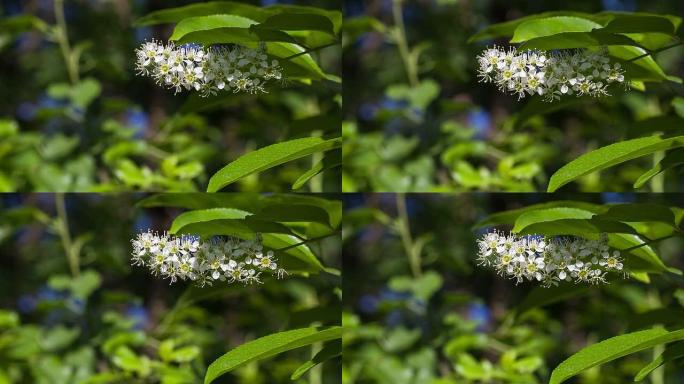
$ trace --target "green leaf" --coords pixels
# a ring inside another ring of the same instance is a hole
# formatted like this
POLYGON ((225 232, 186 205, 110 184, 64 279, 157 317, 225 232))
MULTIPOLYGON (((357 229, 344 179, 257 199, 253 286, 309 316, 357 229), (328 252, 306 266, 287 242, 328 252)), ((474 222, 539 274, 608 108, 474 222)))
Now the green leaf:
POLYGON ((592 212, 576 208, 558 207, 559 208, 538 209, 526 212, 520 215, 515 222, 514 227, 512 231, 518 233, 530 225, 559 220, 564 219, 589 219, 594 215, 592 212))
POLYGON ((578 236, 590 239, 598 239, 600 233, 613 233, 636 234, 636 230, 632 227, 626 224, 620 222, 595 218, 590 219, 562 219, 531 224, 524 228, 520 233, 523 234, 540 234, 550 236, 567 235, 578 236))
POLYGON ((534 49, 545 50, 583 48, 605 46, 633 46, 638 48, 642 47, 638 43, 626 36, 622 35, 606 33, 597 30, 590 32, 567 32, 531 39, 523 43, 520 47, 521 50, 534 49))
POLYGON ((198 346, 189 346, 178 348, 176 348, 176 342, 173 338, 162 342, 158 349, 158 353, 161 359, 166 362, 171 361, 179 363, 186 363, 192 361, 200 355, 201 351, 198 346))
POLYGON ((318 162, 310 169, 303 174, 296 180, 292 186, 292 189, 299 189, 310 180, 317 175, 327 170, 338 167, 342 166, 342 154, 340 150, 336 150, 328 153, 318 162))
POLYGON ((648 52, 642 48, 634 46, 608 46, 608 54, 622 60, 623 67, 626 71, 626 76, 631 80, 654 81, 662 81, 669 78, 651 55, 644 55, 648 52), (641 57, 639 60, 633 60, 637 57, 641 57))
POLYGON ((342 345, 341 340, 335 340, 328 343, 310 360, 306 362, 296 369, 292 374, 290 378, 292 380, 297 380, 307 372, 314 367, 324 362, 333 358, 341 355, 342 351, 342 345))
POLYGON ((344 45, 346 46, 356 41, 359 37, 365 33, 371 32, 373 31, 383 33, 388 29, 380 20, 368 15, 360 15, 362 16, 350 17, 345 18, 343 31, 344 35, 344 45))
POLYGON ((566 32, 588 32, 596 28, 601 28, 601 25, 593 21, 584 18, 572 16, 554 16, 529 20, 519 24, 515 29, 512 37, 509 43, 521 43, 532 39, 560 34, 566 32))
POLYGON ((205 384, 209 384, 217 378, 233 370, 251 362, 269 358, 284 352, 310 345, 314 343, 327 341, 342 338, 342 327, 329 327, 327 328, 306 328, 286 331, 269 335, 243 344, 230 351, 211 363, 207 370, 204 381, 205 384))
POLYGON ((592 15, 580 12, 564 11, 551 11, 528 16, 505 22, 490 25, 472 36, 468 39, 468 43, 484 40, 513 35, 518 26, 526 22, 533 20, 557 16, 570 16, 580 18, 590 19, 592 15))
POLYGON ((281 59, 279 62, 284 71, 285 75, 291 78, 299 78, 319 80, 326 79, 333 81, 340 82, 327 74, 326 75, 310 55, 306 52, 304 48, 294 44, 273 42, 274 43, 266 43, 266 50, 269 55, 281 59))
MULTIPOLYGON (((241 30, 246 31, 249 35, 249 27, 258 23, 255 21, 244 17, 227 14, 216 14, 207 16, 189 17, 182 20, 175 27, 170 40, 179 40, 184 36, 192 32, 212 30, 222 28, 235 28, 236 31, 241 30)), ((196 40, 193 42, 202 43, 202 41, 196 40)), ((247 41, 256 41, 249 38, 247 41)), ((236 42, 234 41, 226 41, 229 42, 236 42)))
POLYGON ((15 312, 7 310, 0 309, 0 329, 7 329, 14 328, 20 325, 20 320, 19 315, 15 312))
POLYGON ((671 103, 670 103, 673 108, 675 112, 680 118, 684 118, 684 97, 676 97, 672 99, 671 103))
POLYGON ((615 204, 609 205, 608 211, 597 216, 597 217, 625 222, 661 222, 676 228, 674 212, 669 208, 663 205, 648 203, 631 203, 629 204, 615 204))
POLYGON ((557 366, 552 372, 549 384, 559 384, 587 369, 645 349, 651 348, 657 345, 668 343, 684 339, 684 330, 669 332, 663 329, 650 329, 622 335, 614 337, 586 347, 570 357, 557 366))
POLYGON ((261 206, 261 195, 254 193, 242 193, 218 193, 214 194, 200 193, 176 193, 158 194, 147 197, 139 201, 136 205, 143 208, 160 207, 174 207, 190 209, 229 208, 234 208, 250 212, 257 211, 261 206))
POLYGON ((293 203, 287 204, 280 204, 276 203, 267 205, 257 213, 251 217, 255 219, 278 222, 289 223, 304 223, 315 222, 323 224, 329 227, 331 226, 330 218, 326 210, 318 206, 306 204, 293 203))
MULTIPOLYGON (((614 12, 601 12, 592 14, 580 12, 568 11, 552 11, 532 15, 501 23, 490 25, 469 38, 468 43, 472 42, 513 35, 518 26, 528 21, 553 17, 572 17, 584 19, 592 21, 602 26, 605 26, 623 18, 627 18, 628 22, 624 23, 620 22, 613 28, 630 24, 629 19, 640 21, 637 25, 641 25, 642 31, 650 30, 663 27, 653 27, 652 23, 646 24, 646 19, 639 20, 635 18, 658 18, 667 20, 677 29, 681 23, 681 18, 677 16, 655 14, 639 12, 634 13, 614 12)), ((655 21, 662 26, 662 22, 655 21)))
POLYGON ((408 276, 394 276, 389 282, 389 287, 393 290, 403 292, 410 292, 417 298, 425 302, 429 301, 432 296, 443 287, 443 278, 439 273, 432 271, 428 271, 420 277, 415 278, 408 276))
MULTIPOLYGON (((261 233, 263 247, 274 250, 277 254, 284 254, 291 257, 286 260, 280 260, 284 267, 290 271, 294 270, 312 272, 320 272, 325 268, 306 244, 302 244, 303 240, 288 233, 279 233, 288 230, 285 226, 272 227, 276 223, 271 223, 271 228, 257 228, 254 223, 246 220, 220 219, 209 221, 199 222, 188 224, 180 229, 179 233, 198 235, 205 238, 221 235, 230 236, 248 240, 254 238, 257 232, 261 233)), ((262 224, 265 222, 257 222, 257 224, 262 224)))
POLYGON ((257 28, 266 28, 287 31, 320 31, 334 36, 335 34, 333 24, 330 19, 324 16, 310 13, 284 13, 274 15, 258 25, 257 28))
POLYGON ((684 148, 679 148, 667 152, 664 158, 658 162, 655 166, 641 175, 634 184, 634 188, 640 188, 651 179, 657 175, 669 169, 684 165, 684 148))
POLYGON ((40 345, 43 350, 55 352, 66 348, 70 345, 80 336, 81 332, 78 328, 68 328, 62 325, 58 325, 51 329, 45 331, 39 341, 40 345))
POLYGON ((222 219, 243 219, 251 214, 248 212, 232 208, 210 208, 212 209, 196 210, 185 212, 177 216, 174 220, 169 231, 172 234, 176 234, 184 227, 191 224, 222 219))
POLYGON ((652 372, 659 367, 668 362, 683 358, 684 358, 684 342, 678 342, 671 345, 666 346, 665 351, 661 354, 655 359, 647 365, 642 368, 637 374, 634 379, 634 381, 640 381, 644 379, 652 372))
POLYGON ((580 177, 615 165, 630 160, 656 152, 678 147, 684 146, 684 136, 663 139, 658 136, 647 137, 629 140, 609 145, 582 155, 564 166, 554 173, 551 178, 547 190, 549 192, 553 192, 562 186, 580 177))
POLYGON ((134 26, 145 26, 169 23, 176 23, 187 18, 201 16, 221 14, 232 14, 248 18, 259 21, 263 21, 276 12, 259 7, 239 2, 221 1, 215 1, 161 10, 153 12, 136 20, 134 26))
POLYGON ((597 213, 604 211, 605 207, 595 204, 578 201, 564 200, 550 202, 532 205, 522 208, 498 212, 490 215, 486 218, 474 225, 475 228, 480 228, 488 226, 503 225, 514 225, 517 219, 524 213, 537 210, 559 207, 575 208, 592 212, 597 213))
POLYGON ((623 251, 626 249, 630 249, 629 253, 643 260, 648 264, 650 271, 657 272, 662 272, 668 270, 668 268, 649 245, 644 245, 644 241, 639 235, 623 233, 612 233, 608 235, 608 242, 610 247, 623 251), (633 248, 638 245, 640 247, 633 248))
POLYGON ((0 22, 0 33, 7 34, 16 34, 25 32, 36 29, 43 32, 48 29, 48 25, 41 19, 33 15, 16 15, 18 16, 4 17, 0 22))
MULTIPOLYGON (((310 195, 296 194, 275 194, 275 195, 264 196, 262 211, 268 209, 272 206, 287 205, 307 205, 321 208, 327 212, 329 221, 329 227, 334 228, 339 227, 342 217, 342 203, 338 200, 328 199, 310 195)), ((280 212, 285 215, 287 213, 280 212)))
POLYGON ((441 87, 434 79, 425 79, 413 88, 403 84, 390 85, 386 90, 386 95, 391 98, 398 100, 405 100, 409 102, 411 106, 423 110, 427 108, 439 95, 441 87))
POLYGON ((331 10, 318 7, 284 4, 275 4, 264 9, 273 12, 275 14, 279 13, 312 14, 324 16, 328 18, 332 22, 335 34, 339 34, 343 20, 342 13, 340 10, 336 9, 331 10))
POLYGON ((285 74, 287 78, 323 79, 328 77, 308 53, 304 54, 305 50, 293 37, 282 31, 265 28, 255 28, 257 25, 256 21, 246 18, 232 15, 211 15, 185 19, 177 25, 171 38, 180 44, 187 43, 198 43, 206 45, 229 43, 241 44, 253 48, 260 42, 266 42, 266 52, 279 60, 285 74))
POLYGON ((266 170, 275 166, 319 152, 323 152, 337 148, 341 145, 341 138, 325 140, 321 138, 312 137, 292 140, 271 145, 249 153, 239 158, 217 172, 209 181, 207 192, 215 192, 224 187, 248 175, 266 170))
POLYGON ((601 31, 615 33, 657 33, 674 34, 675 28, 672 22, 668 18, 659 16, 624 15, 624 16, 613 19, 607 25, 601 29, 601 31))
POLYGON ((214 15, 185 19, 178 23, 170 40, 175 40, 178 44, 193 43, 202 44, 206 46, 217 44, 225 44, 229 43, 247 45, 248 43, 269 42, 277 42, 297 44, 297 40, 285 32, 277 30, 249 28, 249 26, 254 26, 256 22, 242 17, 231 15, 214 15))

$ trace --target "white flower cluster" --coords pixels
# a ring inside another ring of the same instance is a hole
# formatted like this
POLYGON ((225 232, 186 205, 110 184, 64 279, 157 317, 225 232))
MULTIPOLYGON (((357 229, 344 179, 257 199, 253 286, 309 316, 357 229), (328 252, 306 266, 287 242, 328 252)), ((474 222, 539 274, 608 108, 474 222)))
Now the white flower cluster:
POLYGON ((206 50, 189 45, 177 47, 172 43, 165 45, 155 41, 145 43, 136 50, 137 59, 136 68, 138 74, 154 78, 159 85, 173 90, 177 93, 183 90, 197 90, 203 96, 213 95, 222 90, 231 90, 236 93, 242 92, 253 93, 266 93, 265 86, 270 80, 282 80, 282 69, 276 60, 269 61, 263 44, 257 49, 252 49, 240 46, 226 47, 212 47, 206 50))
POLYGON ((288 273, 283 269, 278 267, 273 251, 264 252, 260 236, 253 240, 242 240, 234 238, 219 238, 208 241, 199 241, 197 237, 190 236, 178 237, 148 231, 139 234, 133 241, 132 265, 148 266, 153 275, 169 279, 172 284, 179 279, 194 281, 198 286, 210 285, 217 280, 232 283, 238 282, 246 284, 261 283, 261 274, 266 273, 281 278, 288 273))
POLYGON ((478 260, 480 265, 493 268, 501 275, 515 279, 517 284, 526 280, 541 282, 544 287, 556 286, 560 281, 573 281, 577 283, 586 283, 595 284, 606 283, 606 273, 613 272, 625 274, 623 270, 623 263, 619 250, 613 250, 609 248, 607 236, 603 233, 598 240, 591 240, 575 237, 557 237, 549 239, 544 239, 539 236, 526 236, 522 237, 514 234, 505 235, 495 231, 487 233, 477 242, 479 247, 478 260))
POLYGON ((573 95, 580 96, 589 95, 594 97, 609 96, 608 88, 611 83, 625 83, 624 71, 619 63, 612 63, 604 50, 598 51, 581 50, 550 52, 531 50, 519 52, 513 47, 506 50, 500 47, 495 46, 482 52, 477 58, 479 66, 478 75, 482 82, 489 83, 495 83, 500 91, 518 95, 518 101, 528 95, 542 95, 546 101, 558 100, 564 95, 573 95))

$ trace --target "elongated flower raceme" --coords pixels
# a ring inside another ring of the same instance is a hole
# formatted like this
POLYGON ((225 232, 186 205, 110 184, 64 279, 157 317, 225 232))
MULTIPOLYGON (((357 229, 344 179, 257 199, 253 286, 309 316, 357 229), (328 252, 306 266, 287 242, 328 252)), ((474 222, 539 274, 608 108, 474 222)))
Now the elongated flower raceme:
POLYGON ((177 93, 183 90, 194 90, 200 92, 200 96, 208 96, 216 94, 220 91, 244 92, 253 94, 266 92, 265 87, 270 80, 283 80, 282 70, 277 60, 268 60, 263 43, 256 50, 240 46, 224 47, 213 47, 206 49, 199 48, 191 45, 177 46, 171 43, 165 45, 155 41, 145 43, 136 50, 136 69, 138 74, 152 77, 160 86, 172 89, 177 93))
POLYGON ((260 235, 253 240, 242 240, 230 237, 213 239, 209 241, 200 241, 197 237, 191 236, 178 237, 149 231, 139 234, 133 241, 132 264, 141 266, 148 267, 153 275, 169 279, 172 284, 180 279, 194 281, 198 286, 210 285, 216 281, 223 281, 229 283, 241 283, 245 284, 262 283, 262 275, 267 274, 281 278, 287 274, 285 270, 278 267, 277 261, 272 250, 264 253, 260 235))
POLYGON ((619 63, 612 63, 605 50, 595 51, 582 50, 550 52, 545 52, 534 50, 518 51, 513 47, 506 50, 500 47, 495 46, 484 51, 477 57, 478 63, 478 76, 481 82, 495 84, 501 92, 518 95, 518 101, 528 95, 541 95, 547 101, 555 101, 566 95, 582 96, 587 95, 595 97, 609 96, 609 85, 616 83, 626 84, 624 72, 619 63))
POLYGON ((483 266, 495 269, 498 274, 514 279, 518 283, 525 281, 538 281, 545 287, 557 285, 562 281, 572 281, 576 283, 602 284, 607 282, 606 276, 610 271, 625 276, 623 261, 619 251, 610 249, 607 236, 603 233, 598 240, 591 240, 575 237, 564 237, 544 238, 540 236, 520 236, 513 234, 505 235, 496 231, 485 234, 478 242, 478 263, 483 266))

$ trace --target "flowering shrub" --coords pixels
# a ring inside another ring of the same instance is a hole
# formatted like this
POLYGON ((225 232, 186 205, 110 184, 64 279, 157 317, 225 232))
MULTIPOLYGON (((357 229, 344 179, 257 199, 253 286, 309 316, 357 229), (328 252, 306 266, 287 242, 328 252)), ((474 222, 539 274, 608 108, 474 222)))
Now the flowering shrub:
POLYGON ((150 231, 140 234, 132 242, 133 248, 132 261, 133 265, 147 266, 153 275, 170 279, 171 284, 179 280, 191 280, 201 287, 206 285, 210 285, 217 280, 233 283, 237 282, 245 284, 262 283, 261 277, 262 273, 271 273, 280 278, 286 274, 285 270, 278 267, 273 251, 264 251, 259 234, 255 240, 241 240, 234 238, 221 238, 200 242, 193 236, 176 237, 165 234, 160 235, 150 231))
POLYGON ((0 383, 34 383, 39 384, 256 382, 285 384, 294 381, 290 377, 320 378, 323 383, 339 382, 340 301, 340 279, 329 273, 339 268, 340 239, 335 217, 341 216, 340 201, 303 195, 216 194, 159 194, 143 198, 134 194, 0 195, 1 247, 14 249, 0 259, 0 383), (201 237, 151 232, 133 233, 143 225, 176 233, 177 228, 200 233, 201 237), (146 273, 148 266, 153 274, 190 282, 171 285, 146 273), (277 282, 265 276, 280 273, 287 268, 290 278, 277 282), (133 258, 146 269, 131 267, 131 244, 135 250, 133 258), (299 217, 293 225, 293 212, 307 212, 308 218, 299 217), (255 222, 261 225, 260 232, 247 229, 255 222), (298 237, 283 234, 289 227, 298 237), (246 284, 262 281, 258 289, 246 284), (155 255, 164 261, 155 266, 155 255), (296 211, 283 209, 283 205, 294 207, 296 211), (205 220, 212 213, 215 220, 205 220), (231 270, 241 274, 226 275, 231 270))
POLYGON ((624 71, 619 63, 612 63, 604 51, 593 52, 584 50, 580 50, 573 52, 546 52, 530 50, 519 52, 514 48, 505 49, 495 46, 486 50, 477 57, 479 65, 478 76, 484 83, 495 83, 500 91, 517 95, 519 100, 528 95, 542 95, 546 101, 553 101, 558 100, 564 95, 574 95, 578 97, 587 95, 595 97, 609 96, 608 87, 613 83, 621 83, 625 81, 624 71))
POLYGON ((340 35, 342 19, 338 4, 331 0, 311 5, 285 5, 261 6, 247 3, 180 1, 158 3, 148 0, 117 6, 110 2, 54 0, 37 7, 21 2, 0 14, 0 85, 0 138, 5 145, 0 164, 0 191, 57 191, 61 192, 156 191, 190 192, 229 189, 243 191, 339 191, 340 180, 340 92, 340 35), (170 91, 161 91, 154 83, 170 91))
POLYGON ((282 69, 275 59, 269 60, 265 52, 265 46, 261 44, 257 50, 239 46, 229 47, 213 47, 206 50, 190 46, 177 47, 172 43, 164 45, 154 41, 145 43, 136 50, 137 61, 136 69, 139 74, 154 78, 158 85, 167 87, 177 93, 184 89, 199 91, 203 97, 214 95, 219 91, 226 90, 231 90, 235 93, 243 92, 250 93, 265 93, 268 80, 282 80, 282 69))
POLYGON ((512 192, 555 191, 561 188, 585 192, 618 191, 634 189, 660 192, 684 190, 683 178, 676 174, 684 165, 684 100, 678 86, 684 76, 681 11, 677 2, 624 4, 579 0, 560 11, 557 3, 504 2, 477 2, 477 6, 465 7, 459 2, 429 2, 417 6, 398 0, 383 8, 368 4, 351 9, 345 21, 344 70, 345 97, 344 110, 343 191, 355 192, 507 191, 512 192))
POLYGON ((478 242, 478 261, 480 265, 495 269, 498 274, 509 277, 519 283, 525 280, 539 281, 544 287, 557 286, 559 282, 570 281, 577 283, 605 284, 607 272, 620 272, 624 269, 619 250, 610 250, 606 233, 601 235, 599 240, 589 240, 581 238, 568 238, 558 237, 549 239, 541 236, 528 236, 522 237, 514 234, 504 235, 497 232, 488 232, 478 242))
POLYGON ((355 282, 345 289, 343 322, 346 328, 342 369, 350 383, 494 383, 559 384, 564 382, 617 383, 646 380, 675 383, 684 371, 681 361, 669 357, 679 356, 684 335, 684 297, 679 283, 684 262, 684 238, 682 234, 682 200, 674 195, 588 194, 564 195, 569 200, 557 200, 553 194, 372 194, 351 196, 345 200, 345 240, 343 254, 345 279, 355 282), (511 233, 496 231, 492 228, 511 228, 511 233))

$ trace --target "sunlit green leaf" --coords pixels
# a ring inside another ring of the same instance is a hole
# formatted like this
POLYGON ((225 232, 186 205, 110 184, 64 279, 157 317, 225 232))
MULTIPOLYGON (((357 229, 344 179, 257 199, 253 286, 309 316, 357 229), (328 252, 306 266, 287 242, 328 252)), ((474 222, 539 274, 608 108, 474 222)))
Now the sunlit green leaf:
POLYGON ((291 330, 273 334, 242 344, 215 360, 208 368, 205 376, 204 383, 209 384, 219 377, 250 362, 269 358, 284 352, 303 347, 315 343, 338 339, 342 338, 342 327, 329 327, 327 328, 310 328, 291 330))
POLYGON ((684 339, 684 330, 669 332, 663 329, 650 329, 622 335, 614 337, 586 347, 570 357, 557 366, 552 372, 549 384, 559 384, 589 368, 606 363, 624 356, 659 345, 668 343, 684 339))
POLYGON ((630 160, 656 152, 678 147, 684 146, 684 136, 669 138, 664 139, 658 136, 651 136, 642 138, 624 141, 606 146, 582 155, 561 168, 552 175, 547 188, 548 192, 553 192, 564 185, 584 175, 604 169, 621 163, 630 160))
POLYGON ((275 144, 250 152, 234 161, 217 172, 209 181, 207 192, 215 192, 245 176, 262 171, 287 162, 311 155, 312 153, 323 152, 337 148, 341 145, 341 138, 327 140, 315 137, 292 140, 275 144))

